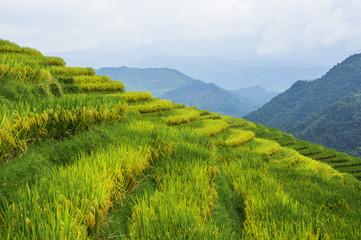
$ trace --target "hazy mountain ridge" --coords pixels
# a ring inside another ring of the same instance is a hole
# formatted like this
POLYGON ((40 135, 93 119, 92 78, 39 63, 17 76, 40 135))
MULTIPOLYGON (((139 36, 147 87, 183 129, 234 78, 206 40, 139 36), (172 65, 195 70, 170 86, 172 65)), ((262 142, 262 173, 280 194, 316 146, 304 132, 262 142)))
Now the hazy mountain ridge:
POLYGON ((268 103, 259 109, 245 117, 252 121, 254 121, 292 133, 296 136, 302 138, 331 147, 360 156, 354 151, 357 147, 358 121, 356 117, 361 106, 358 101, 353 102, 349 99, 355 99, 356 93, 361 92, 361 54, 355 54, 335 66, 326 73, 322 78, 312 81, 297 81, 291 88, 275 97, 268 103), (342 109, 342 106, 349 108, 350 110, 347 114, 335 109, 342 109), (336 136, 342 136, 342 140, 330 140, 336 136), (349 122, 347 129, 343 127, 344 121, 349 122), (344 147, 347 145, 352 147, 344 147))
POLYGON ((278 95, 278 93, 276 92, 269 92, 263 88, 259 86, 252 86, 254 87, 250 87, 236 90, 233 90, 231 91, 242 97, 246 98, 251 99, 256 103, 261 106, 268 102, 274 97, 278 95))
POLYGON ((181 57, 162 55, 164 56, 155 56, 141 59, 136 61, 136 65, 142 67, 167 67, 176 69, 197 79, 207 82, 212 82, 221 87, 230 90, 234 90, 259 85, 268 90, 280 92, 285 90, 294 83, 297 79, 313 79, 322 75, 330 67, 303 63, 284 62, 259 60, 260 61, 240 61, 215 57, 181 57))
POLYGON ((189 106, 196 106, 201 109, 208 109, 211 111, 233 116, 240 117, 245 115, 263 105, 255 102, 251 98, 244 97, 227 90, 221 88, 212 83, 206 83, 202 81, 193 79, 177 70, 166 68, 151 68, 143 69, 135 68, 121 67, 119 68, 100 68, 97 72, 98 74, 107 75, 113 79, 124 82, 128 91, 149 91, 156 97, 164 98, 179 103, 183 103, 189 106))
POLYGON ((107 67, 96 70, 97 74, 107 75, 113 79, 121 81, 126 83, 126 87, 128 91, 150 91, 155 97, 159 97, 165 92, 176 88, 186 84, 188 82, 193 80, 193 79, 178 71, 173 69, 165 68, 150 68, 146 69, 134 68, 129 68, 124 66, 116 68, 111 67, 107 67))
MULTIPOLYGON (((242 51, 234 61, 235 57, 226 56, 212 57, 206 55, 210 53, 208 50, 203 52, 203 57, 196 57, 191 54, 185 57, 183 52, 159 51, 154 51, 155 47, 152 45, 145 48, 134 49, 130 50, 111 50, 93 51, 89 50, 68 52, 51 53, 52 55, 61 56, 70 64, 84 67, 91 66, 97 68, 104 66, 126 66, 144 68, 169 68, 176 69, 194 78, 207 82, 212 82, 221 87, 230 90, 239 89, 259 85, 270 91, 282 92, 288 88, 298 79, 314 79, 319 77, 329 69, 330 63, 322 63, 322 60, 312 61, 317 63, 306 63, 305 59, 310 60, 311 55, 309 54, 296 62, 292 62, 295 56, 290 56, 282 61, 275 59, 266 59, 265 56, 255 56, 249 60, 251 53, 242 51)), ((198 48, 189 52, 194 53, 198 48)), ((164 45, 159 44, 159 49, 164 45)), ((330 59, 329 53, 325 53, 330 59)), ((204 46, 203 43, 198 46, 204 46)))
POLYGON ((187 84, 173 90, 167 92, 160 97, 163 98, 168 99, 176 103, 183 103, 189 106, 196 106, 201 109, 208 109, 213 112, 216 112, 223 115, 230 115, 235 117, 239 117, 243 116, 260 106, 251 100, 252 99, 243 98, 232 93, 219 87, 212 83, 205 83, 199 80, 195 80, 188 83, 187 84))

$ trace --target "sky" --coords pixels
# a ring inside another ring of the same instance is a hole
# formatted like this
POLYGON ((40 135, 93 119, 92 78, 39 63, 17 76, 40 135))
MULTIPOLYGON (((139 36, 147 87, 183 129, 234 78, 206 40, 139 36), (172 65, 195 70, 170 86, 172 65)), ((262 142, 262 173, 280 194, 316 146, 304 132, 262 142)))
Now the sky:
POLYGON ((287 60, 293 58, 304 61, 317 54, 316 63, 323 64, 342 58, 352 53, 361 52, 361 1, 357 0, 193 0, 56 0, 0 0, 0 38, 12 41, 24 46, 32 47, 47 53, 53 53, 77 51, 117 51, 133 49, 143 49, 145 53, 152 47, 152 54, 165 54, 189 56, 214 56, 237 59, 237 58, 287 60))

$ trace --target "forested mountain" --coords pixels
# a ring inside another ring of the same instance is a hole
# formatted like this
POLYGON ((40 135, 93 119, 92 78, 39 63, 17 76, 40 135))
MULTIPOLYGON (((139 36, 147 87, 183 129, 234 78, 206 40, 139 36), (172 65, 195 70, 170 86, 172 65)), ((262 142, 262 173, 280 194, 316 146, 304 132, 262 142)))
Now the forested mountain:
POLYGON ((359 117, 361 106, 358 93, 361 91, 361 54, 355 54, 335 66, 319 79, 312 81, 297 81, 291 88, 275 97, 268 103, 259 109, 245 117, 248 119, 254 121, 292 133, 297 137, 303 138, 316 143, 321 143, 327 146, 359 156, 360 154, 357 148, 361 146, 359 139, 360 132, 359 123, 359 117))
POLYGON ((211 83, 206 83, 202 81, 193 79, 190 77, 174 69, 162 68, 151 68, 145 69, 122 67, 117 68, 101 68, 96 72, 99 74, 106 75, 117 81, 121 81, 126 85, 126 89, 130 91, 149 91, 155 96, 173 101, 177 103, 182 103, 188 106, 196 106, 201 109, 208 109, 211 111, 236 117, 241 117, 253 111, 262 105, 246 97, 243 97, 230 91, 223 89, 211 83))
POLYGON ((292 129, 292 131, 296 132, 298 137, 321 144, 328 147, 332 147, 343 151, 355 156, 361 156, 361 91, 359 94, 351 93, 328 107, 320 113, 310 118, 295 125, 292 129))

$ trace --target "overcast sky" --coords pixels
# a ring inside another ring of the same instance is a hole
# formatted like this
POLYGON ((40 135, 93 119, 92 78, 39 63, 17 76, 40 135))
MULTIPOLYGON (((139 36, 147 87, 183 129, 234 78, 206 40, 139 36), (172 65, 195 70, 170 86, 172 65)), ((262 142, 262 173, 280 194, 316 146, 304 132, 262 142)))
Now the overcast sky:
MULTIPOLYGON (((55 0, 0 0, 0 38, 10 40, 19 44, 32 47, 45 52, 56 52, 82 50, 121 49, 135 48, 158 42, 169 43, 181 42, 189 44, 210 41, 221 48, 208 52, 193 52, 194 55, 218 55, 228 57, 221 52, 226 49, 230 52, 240 46, 258 56, 280 56, 305 51, 311 52, 315 49, 327 49, 335 52, 336 56, 361 51, 361 0, 355 0, 63 0, 59 1, 55 0), (237 39, 237 41, 227 41, 227 39, 237 39)), ((238 56, 233 54, 233 58, 238 56)))

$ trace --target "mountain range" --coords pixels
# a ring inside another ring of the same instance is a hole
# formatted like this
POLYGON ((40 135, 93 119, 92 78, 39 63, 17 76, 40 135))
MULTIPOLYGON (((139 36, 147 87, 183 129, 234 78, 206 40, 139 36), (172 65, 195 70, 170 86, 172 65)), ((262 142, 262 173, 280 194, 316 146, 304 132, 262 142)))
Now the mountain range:
POLYGON ((329 70, 325 75, 320 78, 313 81, 298 81, 294 84, 286 91, 278 95, 269 102, 259 109, 249 114, 246 119, 257 122, 289 132, 300 138, 317 143, 343 151, 356 156, 361 156, 361 120, 360 122, 361 108, 360 94, 361 92, 361 54, 356 54, 349 57, 329 70))
POLYGON ((240 117, 247 114, 261 106, 277 93, 271 92, 271 93, 260 87, 251 88, 232 92, 221 88, 212 83, 206 83, 202 81, 194 79, 174 69, 162 68, 149 68, 145 69, 124 67, 114 68, 108 67, 96 70, 97 74, 106 75, 115 80, 125 82, 127 91, 147 91, 151 92, 153 96, 170 100, 176 103, 182 103, 188 106, 196 106, 201 109, 205 109, 225 115, 240 117))

